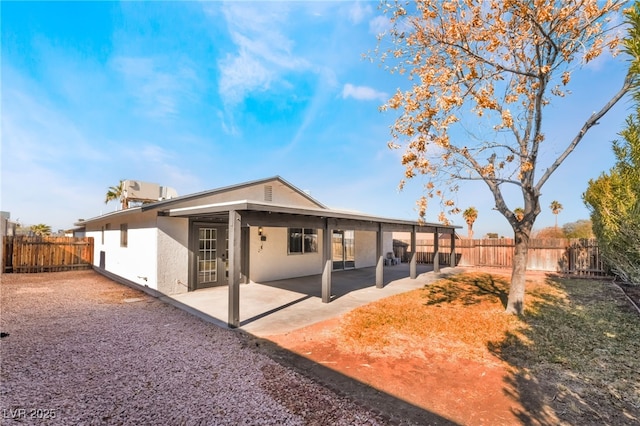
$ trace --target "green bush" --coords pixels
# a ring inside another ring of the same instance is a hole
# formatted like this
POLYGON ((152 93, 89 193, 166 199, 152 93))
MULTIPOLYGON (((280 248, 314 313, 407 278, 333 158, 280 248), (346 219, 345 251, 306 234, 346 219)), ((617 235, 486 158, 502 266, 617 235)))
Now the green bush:
POLYGON ((624 142, 614 141, 613 148, 617 161, 608 174, 604 173, 596 180, 590 180, 588 188, 583 197, 586 205, 590 209, 593 231, 598 241, 604 260, 611 271, 625 282, 640 285, 640 107, 635 114, 627 119, 627 127, 619 134, 624 138, 624 142))

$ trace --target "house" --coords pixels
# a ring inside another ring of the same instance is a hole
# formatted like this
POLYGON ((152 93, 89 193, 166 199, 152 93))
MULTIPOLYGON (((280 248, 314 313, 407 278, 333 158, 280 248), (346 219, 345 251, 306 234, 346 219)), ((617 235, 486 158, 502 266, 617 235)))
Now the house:
MULTIPOLYGON (((280 177, 278 176, 150 203, 75 223, 85 228, 85 236, 94 238, 94 269, 117 280, 169 295, 222 285, 229 286, 229 326, 238 327, 240 284, 322 274, 322 302, 331 302, 331 273, 341 270, 376 266, 376 286, 382 287, 385 255, 393 250, 392 231, 410 232, 414 241, 417 233, 447 233, 453 238, 455 227, 379 217, 358 213, 331 209, 280 177)), ((415 258, 409 273, 415 278, 415 258)))

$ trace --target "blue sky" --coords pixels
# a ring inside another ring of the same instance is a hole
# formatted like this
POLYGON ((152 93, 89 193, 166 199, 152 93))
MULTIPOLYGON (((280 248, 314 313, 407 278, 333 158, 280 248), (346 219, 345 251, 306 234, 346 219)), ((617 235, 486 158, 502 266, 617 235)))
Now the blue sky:
MULTIPOLYGON (((409 87, 405 78, 389 74, 361 56, 376 47, 376 36, 386 25, 375 2, 37 2, 1 2, 2 37, 1 66, 2 161, 1 208, 23 224, 48 223, 54 230, 72 227, 77 218, 88 218, 115 210, 115 203, 104 204, 106 189, 124 178, 147 181, 175 188, 180 195, 276 175, 307 191, 329 207, 354 210, 392 218, 416 219, 415 202, 421 194, 421 181, 410 182, 401 193, 397 188, 403 173, 399 152, 386 148, 394 115, 377 110, 396 89, 409 87)), ((590 179, 609 169, 615 161, 610 147, 631 111, 631 101, 623 100, 599 123, 546 185, 541 198, 543 210, 536 224, 537 229, 555 224, 548 206, 555 199, 565 206, 558 219, 560 224, 589 217, 580 197, 590 179)), ((551 159, 579 129, 586 118, 603 105, 619 88, 627 68, 624 58, 607 56, 574 73, 570 96, 548 108, 546 158, 551 159)), ((493 198, 482 182, 464 185, 457 198, 461 209, 474 205, 480 212, 474 228, 477 237, 492 231, 510 237, 512 233, 505 219, 493 209, 493 198)), ((438 205, 428 211, 427 220, 437 221, 438 205)), ((450 217, 456 224, 465 225, 461 215, 450 217)))

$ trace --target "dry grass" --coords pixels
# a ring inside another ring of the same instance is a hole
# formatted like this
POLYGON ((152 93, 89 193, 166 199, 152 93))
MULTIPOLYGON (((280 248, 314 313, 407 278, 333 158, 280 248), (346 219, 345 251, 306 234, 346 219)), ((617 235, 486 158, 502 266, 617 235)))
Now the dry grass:
POLYGON ((347 348, 374 356, 387 356, 398 347, 398 340, 403 341, 405 349, 410 347, 412 356, 419 355, 426 345, 452 358, 487 359, 491 354, 488 348, 488 343, 502 341, 508 332, 516 333, 523 324, 518 318, 504 313, 504 303, 507 293, 508 283, 505 279, 487 274, 474 273, 455 276, 441 280, 424 288, 388 298, 352 311, 344 318, 341 328, 342 341, 347 348))
POLYGON ((344 318, 339 331, 342 348, 376 357, 391 356, 418 356, 436 351, 450 358, 489 362, 497 357, 511 366, 512 375, 507 381, 524 408, 518 415, 525 424, 534 417, 537 424, 579 424, 626 424, 640 422, 640 318, 616 287, 607 282, 536 277, 527 283, 527 309, 523 317, 504 314, 509 277, 495 274, 467 273, 441 280, 424 288, 382 300, 354 310, 344 318))

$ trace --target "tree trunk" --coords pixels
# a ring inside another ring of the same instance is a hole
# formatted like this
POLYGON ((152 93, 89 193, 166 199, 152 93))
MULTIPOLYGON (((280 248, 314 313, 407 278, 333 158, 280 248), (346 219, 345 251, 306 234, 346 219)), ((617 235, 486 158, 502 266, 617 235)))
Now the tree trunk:
POLYGON ((522 230, 515 230, 515 246, 511 281, 506 310, 507 313, 521 315, 524 311, 525 285, 526 281, 527 257, 529 242, 529 233, 522 230))
POLYGON ((469 239, 473 239, 473 233, 472 226, 473 226, 472 224, 468 224, 468 237, 469 239))

